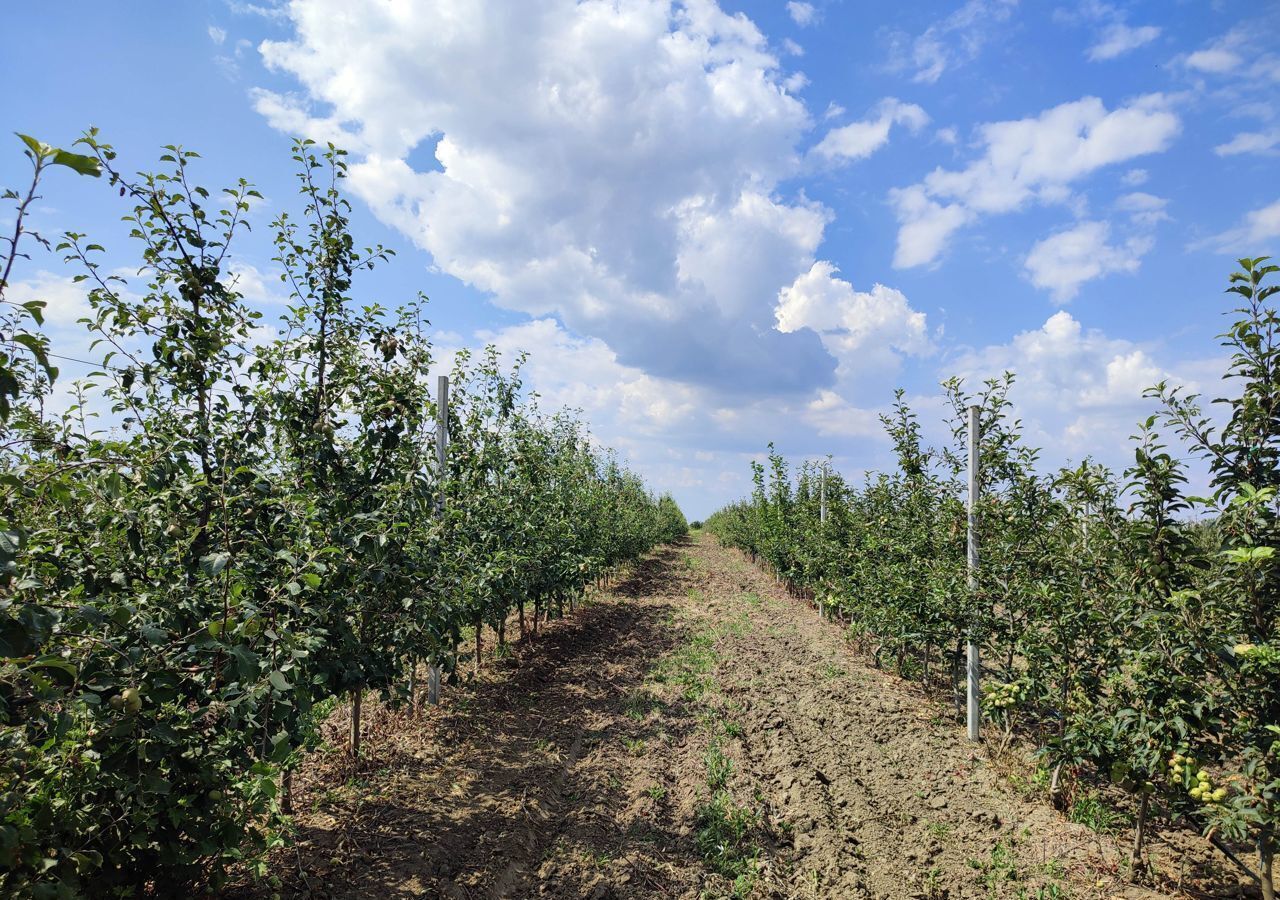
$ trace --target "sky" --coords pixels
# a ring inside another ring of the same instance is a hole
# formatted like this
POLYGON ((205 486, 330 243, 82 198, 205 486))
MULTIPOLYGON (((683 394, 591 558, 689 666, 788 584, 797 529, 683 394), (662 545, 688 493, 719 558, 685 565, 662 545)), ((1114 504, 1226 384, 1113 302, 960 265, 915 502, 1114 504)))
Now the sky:
MULTIPOLYGON (((117 148, 124 169, 153 169, 165 143, 199 151, 198 177, 209 187, 248 177, 264 196, 231 263, 241 291, 271 312, 287 300, 271 260, 270 219, 297 206, 290 137, 332 140, 349 150, 356 240, 395 248, 396 260, 355 284, 357 299, 393 305, 425 292, 442 366, 455 349, 494 343, 511 355, 529 352, 526 380, 547 408, 573 407, 652 484, 698 519, 750 491, 750 465, 772 440, 791 459, 827 457, 849 477, 893 463, 879 420, 901 387, 934 441, 946 441, 940 380, 1016 372, 1015 409, 1047 467, 1091 457, 1121 470, 1132 458, 1128 436, 1153 408, 1142 391, 1162 378, 1214 396, 1226 357, 1215 336, 1225 327, 1225 283, 1236 258, 1275 251, 1280 233, 1280 54, 1272 50, 1280 5, 1256 0, 1041 3, 995 0, 895 3, 872 0, 209 0, 70 3, 5 5, 3 129, 65 146, 92 124, 117 148)), ((75 230, 106 246, 108 267, 136 265, 119 198, 104 183, 59 172, 47 182, 33 221, 47 236, 75 230)), ((34 252, 17 273, 11 297, 48 299, 54 352, 85 359, 84 294, 57 256, 34 252)), ((26 166, 16 138, 0 145, 0 186, 20 186, 26 166)))

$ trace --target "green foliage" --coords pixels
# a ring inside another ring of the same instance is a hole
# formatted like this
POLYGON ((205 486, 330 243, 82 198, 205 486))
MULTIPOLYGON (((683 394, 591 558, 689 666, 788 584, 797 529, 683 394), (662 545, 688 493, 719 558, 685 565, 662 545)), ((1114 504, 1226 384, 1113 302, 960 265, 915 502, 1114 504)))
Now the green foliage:
MULTIPOLYGON (((982 645, 988 690, 983 708, 1007 727, 1023 725, 1040 738, 1050 767, 1091 764, 1134 797, 1138 858, 1149 807, 1154 803, 1209 830, 1254 847, 1268 892, 1280 816, 1280 501, 1280 318, 1273 306, 1275 266, 1262 259, 1243 259, 1227 290, 1242 299, 1222 340, 1229 351, 1228 393, 1217 421, 1202 412, 1198 399, 1161 383, 1148 392, 1165 410, 1142 423, 1134 439, 1134 461, 1121 480, 1090 461, 1046 476, 1037 470, 1037 451, 1025 445, 1008 397, 1013 375, 990 380, 973 396, 957 378, 943 384, 950 402, 953 444, 939 449, 924 448, 917 419, 898 392, 892 413, 882 418, 897 455, 897 467, 855 487, 809 463, 794 474, 771 446, 768 466, 753 465, 754 496, 715 513, 705 524, 723 543, 743 549, 850 621, 854 635, 905 675, 946 673, 959 702, 963 647, 970 635, 982 645), (971 403, 980 407, 982 467, 977 508, 980 560, 973 589, 967 584, 964 412, 971 403), (1206 461, 1212 475, 1212 497, 1187 497, 1185 468, 1156 431, 1160 422, 1206 461), (818 504, 824 477, 829 514, 822 522, 818 504)), ((1113 825, 1094 805, 1076 813, 1096 824, 1113 825)))
POLYGON ((427 375, 434 362, 420 300, 392 310, 357 300, 359 274, 390 259, 389 250, 358 247, 349 231, 343 151, 296 143, 302 211, 274 221, 277 260, 291 302, 276 331, 267 331, 230 274, 231 248, 258 193, 243 179, 217 195, 193 182, 196 153, 168 146, 159 172, 125 176, 111 147, 89 133, 84 157, 27 143, 33 163, 102 174, 129 204, 125 220, 140 254, 138 287, 103 272, 100 246, 71 233, 58 245, 88 288, 101 366, 77 390, 109 407, 110 429, 98 430, 84 401, 58 416, 45 409, 52 376, 19 379, 0 423, 0 859, 0 892, 7 896, 171 896, 222 883, 228 868, 280 841, 280 775, 315 743, 317 722, 340 691, 371 689, 402 702, 411 665, 425 659, 454 670, 463 626, 498 622, 528 601, 543 615, 580 596, 593 580, 684 530, 684 519, 670 498, 653 499, 638 477, 595 451, 581 422, 540 412, 492 347, 475 358, 460 353, 452 375, 447 463, 440 469, 434 451, 437 400, 427 375))

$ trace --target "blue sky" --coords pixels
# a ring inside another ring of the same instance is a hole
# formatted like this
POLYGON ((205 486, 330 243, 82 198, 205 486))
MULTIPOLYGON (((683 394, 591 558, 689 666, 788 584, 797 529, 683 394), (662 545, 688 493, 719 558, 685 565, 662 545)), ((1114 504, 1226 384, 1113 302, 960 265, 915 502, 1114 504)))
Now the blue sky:
MULTIPOLYGON (((598 434, 698 518, 748 489, 748 463, 771 440, 793 458, 830 454, 848 474, 890 462, 877 419, 900 385, 941 440, 940 378, 1018 372, 1017 409, 1050 465, 1090 455, 1122 468, 1145 386, 1163 377, 1213 393, 1221 367, 1222 288, 1235 256, 1269 253, 1280 235, 1280 110, 1273 101, 1280 65, 1268 39, 1280 23, 1280 5, 1252 2, 1020 3, 1014 0, 921 3, 662 0, 351 0, 11 4, 2 17, 11 40, 0 66, 8 84, 4 126, 62 145, 96 124, 131 169, 149 167, 167 142, 199 150, 206 185, 249 177, 266 197, 234 262, 244 292, 269 308, 283 299, 271 269, 268 221, 293 203, 289 135, 338 140, 351 151, 358 237, 397 249, 398 259, 357 286, 360 297, 390 303, 427 292, 441 356, 490 341, 532 354, 528 380, 550 406, 579 406, 598 434)), ((88 231, 122 267, 135 258, 119 222, 120 202, 103 184, 68 176, 50 179, 36 221, 45 232, 88 231)), ((76 324, 84 300, 57 258, 34 256, 13 291, 51 300, 53 340, 66 356, 90 352, 76 324)), ((24 164, 15 138, 0 158, 0 185, 19 185, 24 164)))

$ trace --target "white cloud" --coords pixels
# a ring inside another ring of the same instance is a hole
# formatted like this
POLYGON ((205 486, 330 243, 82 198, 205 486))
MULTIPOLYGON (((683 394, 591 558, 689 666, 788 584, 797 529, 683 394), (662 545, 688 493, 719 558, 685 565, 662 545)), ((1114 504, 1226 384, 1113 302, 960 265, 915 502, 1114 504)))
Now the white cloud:
POLYGON ((784 38, 782 45, 784 52, 790 55, 798 57, 803 56, 805 52, 803 47, 794 40, 790 38, 784 38))
POLYGON ((1124 466, 1131 460, 1127 439, 1140 419, 1151 410, 1151 403, 1142 398, 1143 391, 1163 378, 1195 390, 1196 382, 1184 376, 1199 364, 1182 362, 1173 371, 1152 355, 1152 349, 1084 327, 1066 311, 1058 311, 1039 328, 1017 334, 1009 343, 988 346, 953 360, 948 370, 960 374, 972 385, 1008 370, 1014 372, 1017 379, 1011 396, 1031 444, 1049 448, 1050 462, 1078 461, 1083 454, 1098 456, 1111 465, 1124 466))
POLYGON ((829 262, 819 261, 779 293, 775 314, 778 329, 786 334, 808 328, 819 334, 827 350, 840 361, 839 374, 843 379, 858 371, 876 370, 881 373, 897 368, 901 354, 923 355, 932 351, 924 313, 914 310, 901 291, 876 283, 868 293, 855 291, 851 283, 837 277, 838 270, 829 262))
POLYGON ((221 27, 210 25, 207 29, 208 34, 213 43, 221 46, 225 41, 228 33, 221 27))
POLYGON ((1032 202, 1061 203, 1071 198, 1070 184, 1105 166, 1166 149, 1180 129, 1180 123, 1163 94, 1142 96, 1109 112, 1099 98, 1089 97, 1055 106, 1035 117, 986 124, 979 128, 984 155, 961 170, 934 169, 921 183, 889 192, 900 224, 894 264, 900 268, 932 263, 941 255, 952 232, 982 215, 1014 212, 1032 202))
POLYGON ((1268 205, 1251 211, 1245 214, 1243 223, 1235 228, 1229 229, 1203 242, 1193 245, 1197 247, 1208 246, 1214 247, 1220 252, 1252 256, 1268 251, 1264 245, 1280 236, 1280 199, 1268 205))
POLYGON ((1240 66, 1243 61, 1242 57, 1235 52, 1224 47, 1211 47, 1189 54, 1185 60, 1186 65, 1194 69, 1208 73, 1221 74, 1229 72, 1240 66))
POLYGON ((883 99, 872 112, 872 117, 833 129, 812 149, 811 153, 830 162, 838 162, 866 158, 887 144, 891 125, 902 125, 915 134, 928 123, 929 117, 921 107, 891 97, 883 99))
POLYGON ((788 13, 796 24, 804 27, 815 23, 818 19, 818 12, 812 3, 801 0, 789 0, 786 6, 788 13))
POLYGON ((266 64, 299 80, 305 95, 257 91, 256 106, 278 129, 337 139, 354 151, 350 184, 381 218, 430 252, 439 269, 493 295, 497 304, 537 316, 556 314, 571 331, 604 341, 623 362, 657 375, 748 391, 767 379, 771 390, 808 390, 831 379, 834 363, 811 334, 782 335, 772 328, 776 293, 812 265, 830 214, 819 204, 778 194, 778 185, 799 170, 798 142, 812 123, 758 29, 744 16, 726 14, 712 0, 603 2, 478 2, 461 7, 443 0, 389 6, 376 0, 319 0, 288 7, 296 32, 292 40, 261 45, 266 64), (435 143, 436 166, 416 172, 408 159, 422 142, 435 143))
POLYGON ((803 412, 803 419, 813 427, 820 436, 865 438, 882 436, 883 427, 876 411, 855 407, 836 391, 822 390, 817 397, 808 403, 803 412))
POLYGON ((700 399, 695 388, 652 377, 638 369, 621 364, 609 347, 599 340, 572 336, 553 320, 544 318, 494 331, 480 331, 477 340, 495 345, 510 362, 523 352, 530 354, 523 370, 524 381, 540 396, 544 408, 581 410, 603 441, 612 444, 628 430, 633 434, 652 435, 680 425, 696 413, 700 399))
POLYGON ((975 214, 960 203, 942 204, 930 199, 924 185, 914 185, 904 189, 891 189, 889 197, 895 208, 900 223, 893 265, 899 269, 934 263, 943 252, 952 234, 975 218, 975 214))
POLYGON ((1165 210, 1168 204, 1168 200, 1145 192, 1133 192, 1119 196, 1116 201, 1115 205, 1118 210, 1129 213, 1135 224, 1149 227, 1170 218, 1165 210))
POLYGON ((1088 59, 1095 61, 1111 60, 1154 41, 1161 34, 1161 29, 1155 26, 1129 26, 1118 21, 1104 29, 1097 43, 1090 47, 1087 53, 1088 59))
POLYGON ((1149 178, 1149 174, 1146 169, 1138 168, 1134 168, 1125 172, 1121 178, 1122 183, 1128 186, 1138 186, 1147 182, 1149 178))
POLYGON ((968 0, 959 9, 914 37, 902 33, 892 34, 890 44, 891 68, 898 71, 913 70, 912 80, 918 83, 935 83, 946 70, 976 59, 985 45, 991 38, 994 27, 1010 18, 1018 0, 968 0))
POLYGON ((936 134, 936 138, 941 142, 948 145, 953 145, 957 143, 958 139, 958 130, 954 127, 945 127, 937 130, 936 134))
POLYGON ((1280 129, 1264 132, 1244 132, 1236 134, 1230 141, 1218 145, 1213 149, 1218 156, 1228 156, 1242 154, 1267 154, 1273 151, 1280 142, 1280 129))
POLYGON ((1151 248, 1150 238, 1136 236, 1120 247, 1108 244, 1110 232, 1107 222, 1088 221, 1054 234, 1036 243, 1023 262, 1029 278, 1036 287, 1049 290, 1055 303, 1064 303, 1072 299, 1085 282, 1116 272, 1134 273, 1139 269, 1141 256, 1151 248))
MULTIPOLYGON (((1267 102, 1276 82, 1280 81, 1280 56, 1273 52, 1273 44, 1267 39, 1274 27, 1274 17, 1264 17, 1251 21, 1243 21, 1197 50, 1174 60, 1197 76, 1211 76, 1216 86, 1230 88, 1237 92, 1242 89, 1261 92, 1267 102)), ((1245 105, 1239 96, 1233 96, 1228 102, 1237 107, 1245 105)))

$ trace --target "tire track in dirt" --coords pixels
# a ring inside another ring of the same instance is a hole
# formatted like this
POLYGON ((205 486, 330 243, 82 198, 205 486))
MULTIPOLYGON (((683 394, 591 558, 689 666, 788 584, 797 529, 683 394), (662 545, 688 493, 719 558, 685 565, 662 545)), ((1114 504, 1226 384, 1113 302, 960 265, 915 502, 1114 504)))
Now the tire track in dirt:
POLYGON ((718 614, 746 616, 751 627, 725 637, 717 675, 727 696, 737 700, 745 726, 744 775, 764 787, 776 815, 791 826, 792 844, 776 868, 789 874, 787 885, 773 885, 778 896, 905 898, 1037 896, 1155 897, 1160 895, 1124 885, 1103 870, 1112 864, 1101 858, 1107 843, 1083 827, 1067 823, 1044 804, 1027 801, 1013 791, 939 707, 896 678, 873 668, 849 649, 838 626, 828 623, 736 553, 705 539, 699 549, 709 572, 752 591, 736 600, 721 589, 718 614))
MULTIPOLYGON (((447 688, 443 704, 414 719, 367 701, 367 754, 355 773, 339 764, 340 753, 316 753, 297 775, 297 845, 274 860, 284 896, 504 898, 511 897, 620 898, 881 898, 1054 897, 1053 885, 1072 886, 1072 897, 1156 896, 1096 883, 1097 836, 1014 794, 931 701, 852 654, 837 627, 822 621, 741 556, 704 537, 653 554, 607 596, 548 627, 537 640, 516 645, 509 660, 488 662, 480 679, 447 688), (742 852, 731 873, 712 859, 722 847, 706 837, 706 809, 717 791, 743 814, 742 852), (713 750, 729 761, 717 788, 711 774, 713 750)), ((345 721, 340 709, 326 728, 329 742, 340 748, 345 721)))

